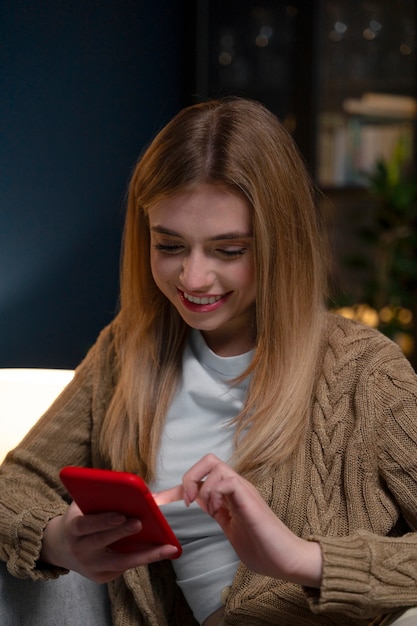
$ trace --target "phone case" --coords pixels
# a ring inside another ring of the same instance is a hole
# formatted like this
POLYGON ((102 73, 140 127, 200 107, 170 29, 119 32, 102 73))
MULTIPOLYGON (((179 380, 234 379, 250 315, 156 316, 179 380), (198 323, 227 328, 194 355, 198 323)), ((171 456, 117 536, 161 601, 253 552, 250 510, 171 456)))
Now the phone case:
POLYGON ((132 473, 90 468, 67 466, 60 470, 60 477, 62 482, 83 513, 119 512, 129 517, 140 519, 144 528, 138 533, 121 539, 110 545, 111 549, 121 552, 129 552, 141 549, 144 544, 166 544, 175 545, 178 549, 178 553, 172 558, 178 558, 182 551, 181 546, 173 531, 162 513, 143 479, 132 473))

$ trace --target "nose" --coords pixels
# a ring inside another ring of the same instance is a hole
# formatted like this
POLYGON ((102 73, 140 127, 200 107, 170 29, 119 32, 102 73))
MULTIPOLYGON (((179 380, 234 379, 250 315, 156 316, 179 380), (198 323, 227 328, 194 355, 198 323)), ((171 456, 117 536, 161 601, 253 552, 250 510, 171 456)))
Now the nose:
POLYGON ((192 292, 206 292, 213 283, 215 277, 215 273, 210 260, 202 253, 196 252, 192 252, 184 258, 181 273, 179 278, 184 290, 192 292))

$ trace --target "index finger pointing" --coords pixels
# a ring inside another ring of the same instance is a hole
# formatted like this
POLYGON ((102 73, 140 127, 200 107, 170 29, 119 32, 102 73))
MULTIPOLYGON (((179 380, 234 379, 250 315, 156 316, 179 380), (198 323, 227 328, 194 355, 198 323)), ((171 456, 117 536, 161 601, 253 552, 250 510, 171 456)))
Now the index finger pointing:
POLYGON ((184 496, 183 491, 183 485, 178 485, 174 487, 154 494, 153 495, 154 499, 159 506, 170 503, 182 500, 184 496))

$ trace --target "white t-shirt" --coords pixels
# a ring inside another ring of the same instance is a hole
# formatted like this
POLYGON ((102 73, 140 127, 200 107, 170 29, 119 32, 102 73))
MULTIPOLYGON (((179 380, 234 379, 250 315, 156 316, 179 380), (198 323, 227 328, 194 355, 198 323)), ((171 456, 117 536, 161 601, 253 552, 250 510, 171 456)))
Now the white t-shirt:
MULTIPOLYGON (((242 408, 249 382, 248 378, 236 386, 228 383, 244 371, 252 359, 253 351, 234 357, 220 357, 210 350, 199 331, 192 330, 183 355, 182 377, 168 412, 157 464, 156 481, 149 486, 155 492, 175 486, 181 482, 183 474, 204 455, 211 452, 224 461, 229 461, 232 453, 234 429, 230 422, 242 408)), ((182 501, 160 507, 183 546, 183 553, 179 559, 172 560, 177 581, 197 619, 200 623, 221 606, 221 591, 232 582, 239 560, 235 552, 218 524, 195 503, 187 509, 182 501)))

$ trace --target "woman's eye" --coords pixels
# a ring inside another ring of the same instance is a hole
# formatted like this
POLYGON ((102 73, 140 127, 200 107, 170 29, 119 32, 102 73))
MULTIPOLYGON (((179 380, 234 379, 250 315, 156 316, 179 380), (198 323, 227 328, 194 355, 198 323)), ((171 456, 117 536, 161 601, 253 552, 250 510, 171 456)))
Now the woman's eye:
POLYGON ((217 249, 217 253, 224 257, 228 259, 234 259, 239 257, 243 255, 246 251, 246 247, 240 247, 242 248, 221 249, 217 249))
POLYGON ((176 244, 155 244, 155 249, 165 254, 173 255, 182 253, 184 247, 182 245, 176 244))

